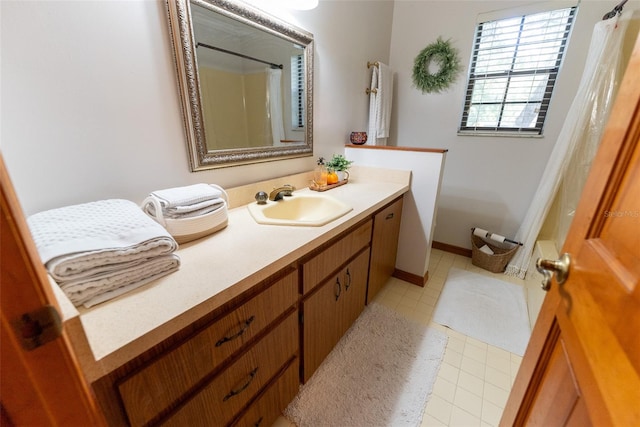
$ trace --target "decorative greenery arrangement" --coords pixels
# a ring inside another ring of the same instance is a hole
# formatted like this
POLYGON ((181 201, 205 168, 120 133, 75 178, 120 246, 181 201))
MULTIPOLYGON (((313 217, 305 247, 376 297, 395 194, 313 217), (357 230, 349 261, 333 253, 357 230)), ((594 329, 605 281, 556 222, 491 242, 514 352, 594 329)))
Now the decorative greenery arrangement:
POLYGON ((421 51, 414 61, 413 74, 413 84, 424 93, 439 92, 447 88, 456 78, 462 68, 457 49, 452 47, 449 40, 445 41, 439 36, 437 41, 429 45, 421 51), (438 61, 441 67, 437 73, 431 74, 429 71, 429 66, 432 60, 438 61))
POLYGON ((324 164, 329 170, 338 171, 346 171, 350 167, 353 162, 348 160, 342 155, 337 155, 335 153, 331 159, 324 164))

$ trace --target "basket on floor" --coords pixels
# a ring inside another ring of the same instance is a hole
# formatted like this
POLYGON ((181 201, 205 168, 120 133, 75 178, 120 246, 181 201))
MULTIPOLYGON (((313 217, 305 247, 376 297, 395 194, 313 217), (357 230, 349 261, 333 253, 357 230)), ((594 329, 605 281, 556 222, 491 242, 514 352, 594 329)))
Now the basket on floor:
POLYGON ((497 273, 503 272, 518 248, 518 245, 507 243, 503 243, 491 242, 475 235, 471 232, 472 254, 472 264, 492 272, 497 273), (486 245, 495 253, 491 254, 487 254, 479 249, 483 246, 486 245))

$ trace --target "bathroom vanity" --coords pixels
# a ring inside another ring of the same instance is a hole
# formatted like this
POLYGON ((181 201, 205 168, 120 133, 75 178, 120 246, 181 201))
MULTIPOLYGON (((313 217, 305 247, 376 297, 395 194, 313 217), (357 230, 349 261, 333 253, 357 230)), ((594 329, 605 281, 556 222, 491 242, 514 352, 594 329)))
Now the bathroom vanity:
POLYGON ((331 190, 330 195, 354 207, 351 212, 323 226, 309 227, 262 225, 253 220, 246 206, 256 191, 287 183, 303 189, 309 178, 305 174, 228 190, 232 203, 228 227, 218 233, 181 246, 178 252, 182 262, 180 270, 121 297, 89 309, 77 309, 56 289, 67 328, 80 364, 95 392, 110 425, 149 425, 271 425, 296 394, 300 384, 310 377, 373 296, 372 279, 383 283, 391 274, 395 259, 403 195, 409 189, 410 172, 361 167, 353 170, 349 184, 331 190))

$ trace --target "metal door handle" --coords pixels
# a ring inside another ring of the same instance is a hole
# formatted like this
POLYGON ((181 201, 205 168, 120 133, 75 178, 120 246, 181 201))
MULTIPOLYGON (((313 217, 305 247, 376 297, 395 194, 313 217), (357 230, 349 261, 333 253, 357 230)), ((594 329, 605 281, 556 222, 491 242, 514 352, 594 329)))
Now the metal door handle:
POLYGON ((563 253, 558 260, 551 260, 538 258, 536 262, 536 268, 544 277, 542 281, 542 290, 548 291, 551 284, 551 274, 555 272, 557 284, 561 285, 566 281, 569 275, 569 270, 571 262, 571 256, 567 253, 563 253))

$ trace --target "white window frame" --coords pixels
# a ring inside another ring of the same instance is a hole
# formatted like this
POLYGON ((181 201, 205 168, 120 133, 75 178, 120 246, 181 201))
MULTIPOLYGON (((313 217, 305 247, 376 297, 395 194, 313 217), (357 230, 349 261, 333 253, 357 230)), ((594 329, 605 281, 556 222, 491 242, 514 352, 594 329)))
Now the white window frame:
POLYGON ((487 20, 478 23, 475 34, 465 96, 463 112, 458 133, 462 135, 481 135, 485 134, 511 136, 537 136, 542 135, 544 125, 556 80, 562 64, 578 7, 573 6, 542 12, 520 14, 507 18, 487 20), (518 55, 520 47, 527 44, 521 40, 525 21, 529 18, 533 18, 540 13, 552 13, 564 10, 568 11, 567 19, 562 37, 558 40, 557 55, 553 65, 549 65, 538 67, 518 68, 515 61, 522 59, 518 55), (477 72, 478 59, 485 55, 490 54, 494 46, 484 43, 491 35, 490 32, 483 41, 483 30, 487 27, 494 26, 501 22, 505 23, 519 18, 519 28, 514 31, 513 43, 507 47, 513 48, 511 64, 504 69, 487 72, 477 72), (503 115, 506 106, 524 104, 529 108, 536 108, 532 114, 538 114, 534 126, 511 126, 503 125, 503 115), (526 100, 520 99, 514 100, 513 91, 509 93, 510 83, 538 76, 545 86, 542 94, 531 85, 526 100), (474 112, 479 110, 484 105, 491 105, 500 106, 500 112, 494 125, 490 126, 484 125, 478 126, 478 121, 474 121, 474 112), (492 82, 504 86, 494 100, 489 100, 484 91, 485 99, 479 99, 474 90, 478 84, 486 85, 492 82), (512 100, 508 100, 511 94, 512 100))

